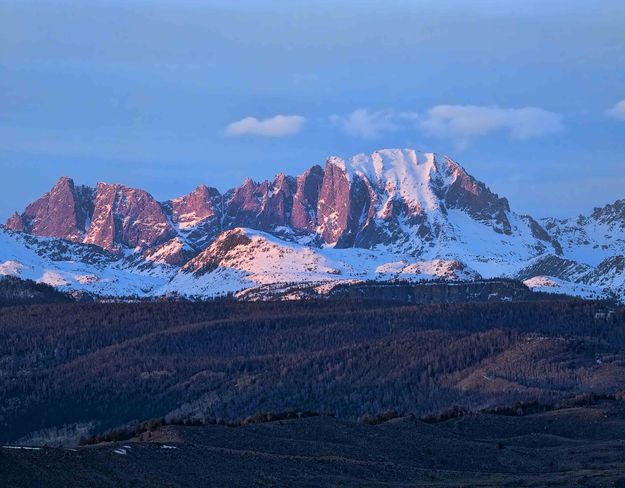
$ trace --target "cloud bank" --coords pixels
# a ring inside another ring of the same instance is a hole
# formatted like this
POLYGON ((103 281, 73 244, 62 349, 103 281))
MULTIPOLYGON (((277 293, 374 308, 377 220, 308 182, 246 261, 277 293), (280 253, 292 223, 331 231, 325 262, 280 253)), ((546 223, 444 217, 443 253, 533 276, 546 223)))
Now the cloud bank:
POLYGON ((370 111, 364 108, 360 108, 344 116, 340 116, 335 114, 330 116, 330 120, 334 125, 339 127, 346 133, 352 136, 367 139, 377 139, 386 133, 398 130, 398 127, 394 121, 394 114, 390 111, 370 111))
MULTIPOLYGON (((426 136, 453 140, 461 147, 466 145, 472 138, 499 133, 503 133, 513 140, 525 140, 537 138, 561 132, 564 128, 560 115, 538 107, 506 108, 495 106, 461 105, 436 105, 420 116, 417 112, 399 112, 391 110, 372 111, 365 108, 360 108, 345 115, 330 115, 330 122, 350 136, 366 139, 379 139, 385 135, 394 132, 419 130, 426 136)), ((625 117, 625 100, 622 107, 618 106, 618 110, 622 109, 625 117)), ((615 116, 620 116, 614 107, 615 116)))
POLYGON ((529 107, 514 109, 494 106, 458 105, 438 105, 428 110, 427 115, 420 123, 420 127, 426 135, 454 140, 462 145, 466 144, 473 137, 483 136, 498 132, 506 132, 511 139, 518 140, 527 140, 561 132, 564 128, 559 114, 536 107, 529 107))
POLYGON ((402 130, 407 122, 416 120, 419 116, 414 112, 397 112, 390 110, 384 110, 372 111, 365 108, 359 108, 348 114, 342 116, 334 114, 329 117, 332 124, 340 128, 346 133, 352 136, 370 140, 377 139, 388 133, 402 130))
POLYGON ((278 115, 260 120, 254 117, 246 117, 240 120, 230 123, 226 128, 225 133, 230 136, 236 136, 249 134, 270 137, 282 137, 299 133, 306 119, 305 117, 298 115, 284 115, 278 114, 278 115))

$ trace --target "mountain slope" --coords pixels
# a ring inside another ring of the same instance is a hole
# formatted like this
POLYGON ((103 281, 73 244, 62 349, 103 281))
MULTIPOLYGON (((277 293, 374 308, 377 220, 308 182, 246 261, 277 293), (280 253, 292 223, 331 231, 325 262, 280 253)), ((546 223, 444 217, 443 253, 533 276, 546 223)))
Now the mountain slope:
POLYGON ((618 200, 612 204, 609 204, 601 208, 597 208, 588 216, 581 215, 574 219, 557 219, 549 218, 542 221, 544 227, 554 239, 559 241, 565 254, 572 259, 592 266, 596 266, 605 259, 617 254, 625 254, 625 200, 618 200))
POLYGON ((175 272, 173 268, 149 262, 138 256, 113 254, 97 246, 70 242, 65 240, 32 236, 27 234, 0 229, 0 275, 29 279, 56 287, 62 291, 78 291, 107 296, 146 296, 165 284, 175 272))
POLYGON ((242 185, 222 193, 202 184, 186 196, 159 203, 149 193, 117 184, 99 183, 95 189, 76 185, 67 177, 61 178, 52 190, 7 220, 2 237, 8 243, 0 262, 5 274, 21 274, 68 289, 84 289, 87 280, 93 292, 113 295, 179 293, 196 296, 206 296, 283 283, 319 283, 355 280, 422 279, 436 277, 455 280, 512 276, 555 292, 556 288, 578 294, 625 296, 623 261, 625 253, 625 201, 618 201, 577 220, 536 219, 513 212, 506 199, 498 196, 449 157, 407 149, 382 149, 369 155, 359 154, 347 160, 330 156, 323 168, 317 164, 295 178, 279 173, 273 181, 256 182, 247 178, 242 185), (70 257, 49 256, 41 263, 40 249, 56 247, 71 249, 70 257), (89 260, 100 252, 108 264, 97 266, 89 260), (11 251, 25 247, 23 259, 11 259, 11 251), (27 254, 35 248, 38 257, 27 254))

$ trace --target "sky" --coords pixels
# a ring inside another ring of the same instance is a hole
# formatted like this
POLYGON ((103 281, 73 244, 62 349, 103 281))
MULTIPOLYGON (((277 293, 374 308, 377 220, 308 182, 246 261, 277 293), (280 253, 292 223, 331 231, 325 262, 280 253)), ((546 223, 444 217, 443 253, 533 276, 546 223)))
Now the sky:
POLYGON ((183 195, 202 183, 224 191, 251 177, 256 180, 271 179, 279 171, 295 175, 333 155, 344 157, 388 147, 407 147, 447 154, 500 195, 508 198, 514 211, 537 216, 576 216, 625 196, 625 2, 584 0, 350 1, 333 2, 144 0, 68 0, 64 1, 0 0, 0 221, 47 191, 61 175, 72 176, 77 183, 95 185, 98 181, 117 182, 146 189, 161 201, 183 195))

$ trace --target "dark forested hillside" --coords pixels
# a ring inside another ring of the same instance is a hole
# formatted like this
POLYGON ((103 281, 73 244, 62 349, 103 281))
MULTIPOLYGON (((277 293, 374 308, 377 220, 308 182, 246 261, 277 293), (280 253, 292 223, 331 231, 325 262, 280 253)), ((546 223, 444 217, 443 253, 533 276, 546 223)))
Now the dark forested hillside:
POLYGON ((263 411, 279 411, 294 408, 333 414, 339 418, 353 419, 393 409, 400 413, 421 415, 459 405, 473 410, 532 399, 552 401, 581 392, 609 393, 625 389, 625 310, 606 311, 602 304, 573 300, 432 305, 409 305, 345 300, 331 301, 244 303, 221 301, 207 303, 63 304, 9 307, 0 311, 0 442, 74 442, 81 436, 108 430, 117 426, 163 416, 238 419, 263 411))
POLYGON ((40 303, 60 303, 73 301, 70 296, 58 291, 50 285, 29 280, 25 280, 9 276, 4 276, 0 278, 0 307, 12 305, 22 305, 40 303))

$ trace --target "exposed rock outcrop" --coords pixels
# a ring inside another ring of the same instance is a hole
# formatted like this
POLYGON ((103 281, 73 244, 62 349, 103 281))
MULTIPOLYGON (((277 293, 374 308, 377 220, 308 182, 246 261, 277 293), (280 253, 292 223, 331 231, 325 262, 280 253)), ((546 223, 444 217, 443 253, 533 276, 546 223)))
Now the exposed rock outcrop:
POLYGON ((119 251, 121 247, 136 248, 143 250, 162 243, 173 237, 175 233, 160 205, 150 194, 142 190, 130 188, 119 184, 98 183, 96 190, 96 198, 94 211, 90 226, 84 242, 97 245, 109 251, 119 251))
POLYGON ((74 241, 81 241, 84 237, 86 224, 93 211, 93 192, 90 188, 74 185, 73 179, 66 177, 61 177, 49 192, 27 206, 21 215, 14 214, 4 225, 8 228, 14 230, 25 231, 39 236, 56 237, 74 241))

